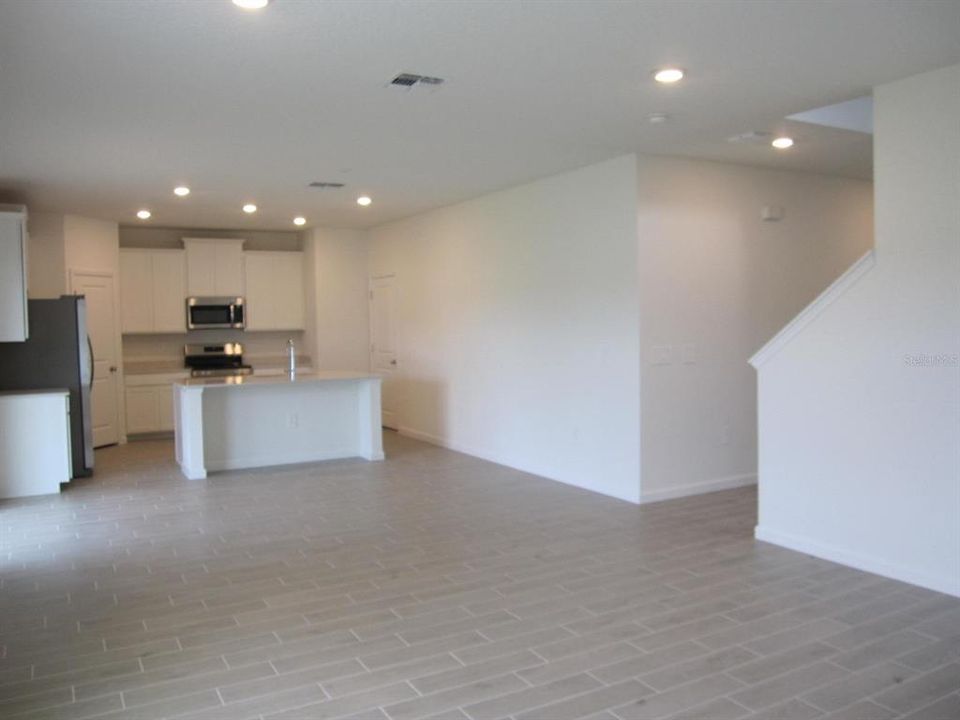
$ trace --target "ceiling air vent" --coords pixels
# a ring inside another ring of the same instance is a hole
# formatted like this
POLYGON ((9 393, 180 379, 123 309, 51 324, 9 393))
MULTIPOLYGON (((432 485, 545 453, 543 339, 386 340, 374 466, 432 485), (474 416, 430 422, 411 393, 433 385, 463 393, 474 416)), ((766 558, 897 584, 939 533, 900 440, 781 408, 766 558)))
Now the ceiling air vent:
POLYGON ((444 82, 443 78, 427 76, 409 73, 400 73, 390 81, 389 85, 395 86, 406 89, 410 89, 418 85, 431 86, 438 86, 444 82))
POLYGON ((314 181, 310 182, 308 186, 313 188, 330 189, 344 188, 344 183, 338 182, 334 182, 314 181))
POLYGON ((406 87, 411 87, 420 81, 421 76, 405 73, 401 73, 392 79, 391 84, 406 87))
POLYGON ((727 142, 738 144, 752 144, 765 145, 769 144, 769 140, 772 136, 772 132, 752 130, 727 138, 727 142))

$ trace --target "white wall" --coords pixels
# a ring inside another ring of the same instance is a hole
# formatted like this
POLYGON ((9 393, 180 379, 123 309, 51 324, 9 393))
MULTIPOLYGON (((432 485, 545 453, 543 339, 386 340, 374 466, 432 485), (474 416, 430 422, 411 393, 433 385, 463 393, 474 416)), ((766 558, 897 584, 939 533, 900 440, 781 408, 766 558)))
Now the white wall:
POLYGON ((325 370, 367 370, 369 366, 369 326, 367 265, 368 261, 368 243, 365 232, 346 229, 315 228, 304 239, 307 297, 316 299, 313 303, 308 303, 307 331, 306 336, 317 368, 325 370))
POLYGON ((51 213, 28 212, 28 230, 29 234, 28 257, 29 279, 28 294, 31 299, 55 299, 66 293, 66 275, 64 235, 64 215, 51 213))
POLYGON ((119 232, 117 223, 72 215, 65 215, 64 220, 65 258, 68 286, 70 270, 105 271, 112 272, 118 286, 119 270, 119 232))
POLYGON ((402 431, 507 465, 636 503, 639 489, 639 364, 635 157, 630 155, 497 193, 373 229, 370 260, 371 274, 396 273, 398 293, 397 323, 399 419, 402 431))
POLYGON ((652 501, 756 482, 756 389, 754 373, 746 361, 767 340, 873 244, 872 187, 868 182, 694 160, 640 156, 638 160, 638 195, 642 370, 642 501, 652 501), (759 215, 763 205, 779 205, 786 212, 780 222, 764 222, 759 215))
POLYGON ((960 596, 960 239, 960 65, 878 87, 875 92, 876 265, 869 272, 759 366, 760 462, 760 518, 756 533, 758 538, 960 596))

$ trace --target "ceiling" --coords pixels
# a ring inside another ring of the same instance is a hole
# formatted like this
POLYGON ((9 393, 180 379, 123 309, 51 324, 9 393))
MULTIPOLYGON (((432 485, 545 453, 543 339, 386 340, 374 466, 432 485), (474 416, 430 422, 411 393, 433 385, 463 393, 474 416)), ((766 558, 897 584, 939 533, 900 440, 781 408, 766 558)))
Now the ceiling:
POLYGON ((428 2, 275 0, 264 12, 244 12, 225 0, 29 0, 0 0, 0 190, 5 199, 27 201, 32 207, 134 223, 136 209, 150 208, 155 226, 290 229, 292 216, 303 213, 311 225, 366 227, 628 152, 680 155, 855 177, 870 177, 872 140, 868 134, 783 120, 791 114, 863 96, 875 85, 960 61, 960 2, 847 0, 840 2, 711 0, 610 2, 603 0, 428 2), (777 153, 766 145, 730 144, 724 139, 751 130, 786 131, 798 139, 792 150, 777 153), (439 76, 447 82, 435 91, 402 91, 386 85, 399 71, 439 76), (669 63, 688 69, 688 78, 675 87, 658 86, 649 79, 652 68, 669 63), (345 182, 343 190, 308 190, 313 180, 345 182), (648 112, 668 112, 674 120, 659 126, 643 121, 648 112), (186 199, 174 198, 171 188, 183 182, 194 190, 186 199), (239 211, 244 202, 256 202, 261 211, 249 217, 239 211), (368 209, 354 204, 361 192, 374 197, 368 209))

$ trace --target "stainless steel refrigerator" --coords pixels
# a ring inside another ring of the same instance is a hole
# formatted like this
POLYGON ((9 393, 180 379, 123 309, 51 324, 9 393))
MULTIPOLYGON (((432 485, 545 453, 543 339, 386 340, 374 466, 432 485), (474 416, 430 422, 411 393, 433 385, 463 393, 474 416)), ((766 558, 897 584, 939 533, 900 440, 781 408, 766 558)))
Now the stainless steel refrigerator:
POLYGON ((70 402, 72 478, 89 476, 93 473, 94 461, 91 416, 91 395, 93 376, 93 351, 87 331, 85 298, 81 296, 63 296, 58 299, 28 300, 29 339, 24 342, 0 342, 0 390, 17 390, 63 388, 69 390, 70 402))

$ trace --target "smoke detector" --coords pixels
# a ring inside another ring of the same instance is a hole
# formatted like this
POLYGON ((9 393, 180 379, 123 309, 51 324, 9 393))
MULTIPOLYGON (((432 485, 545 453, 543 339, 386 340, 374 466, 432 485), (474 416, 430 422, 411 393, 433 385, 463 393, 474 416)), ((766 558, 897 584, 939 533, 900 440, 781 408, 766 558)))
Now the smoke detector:
POLYGON ((314 181, 309 183, 308 187, 314 188, 327 189, 334 189, 343 188, 346 184, 339 182, 314 181))
POLYGON ((737 144, 768 145, 772 136, 772 132, 752 130, 727 138, 727 142, 737 144))
POLYGON ((407 90, 413 89, 418 86, 423 86, 433 89, 444 83, 444 79, 438 77, 426 76, 410 73, 400 73, 393 78, 387 85, 407 90))

